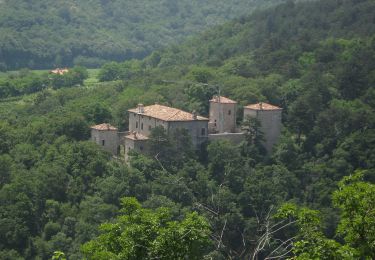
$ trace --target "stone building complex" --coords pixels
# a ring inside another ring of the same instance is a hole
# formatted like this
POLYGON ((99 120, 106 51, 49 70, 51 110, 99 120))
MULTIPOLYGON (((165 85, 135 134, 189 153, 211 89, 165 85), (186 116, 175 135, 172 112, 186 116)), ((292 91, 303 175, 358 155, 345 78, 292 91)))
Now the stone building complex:
MULTIPOLYGON (((147 106, 140 104, 135 108, 128 110, 129 116, 129 124, 128 131, 120 134, 116 128, 108 124, 102 124, 91 127, 91 136, 92 140, 105 149, 115 155, 120 151, 120 146, 124 147, 125 158, 127 161, 129 151, 134 150, 141 153, 147 152, 148 146, 148 140, 153 128, 160 126, 164 127, 167 134, 172 134, 176 129, 183 128, 187 130, 191 137, 192 143, 198 150, 204 142, 225 139, 237 144, 244 140, 244 132, 237 128, 236 120, 237 116, 237 102, 222 96, 215 96, 209 101, 210 105, 209 118, 198 116, 195 112, 191 113, 178 109, 158 104, 147 106)), ((263 132, 265 141, 264 145, 268 152, 271 152, 273 146, 277 143, 281 130, 281 120, 282 108, 265 103, 259 103, 250 105, 244 107, 244 118, 249 117, 257 118, 261 124, 261 131, 263 132)))

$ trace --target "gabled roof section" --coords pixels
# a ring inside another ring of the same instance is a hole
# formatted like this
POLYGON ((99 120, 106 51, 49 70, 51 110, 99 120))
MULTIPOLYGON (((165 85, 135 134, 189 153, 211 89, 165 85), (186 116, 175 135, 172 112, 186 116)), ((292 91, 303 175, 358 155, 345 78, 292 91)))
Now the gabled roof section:
POLYGON ((215 96, 209 101, 212 102, 219 103, 219 102, 223 104, 237 104, 237 102, 226 97, 222 96, 215 96))
POLYGON ((136 108, 128 110, 130 112, 158 119, 164 121, 208 121, 208 118, 203 117, 201 116, 197 116, 192 113, 186 112, 182 110, 162 105, 156 104, 154 105, 153 105, 142 107, 142 109, 136 108))
POLYGON ((102 124, 91 126, 91 129, 93 129, 101 131, 115 131, 119 130, 115 127, 107 123, 104 123, 102 124))
POLYGON ((253 104, 243 107, 247 109, 258 110, 282 110, 282 108, 280 108, 280 107, 269 104, 268 103, 260 102, 261 103, 253 104))

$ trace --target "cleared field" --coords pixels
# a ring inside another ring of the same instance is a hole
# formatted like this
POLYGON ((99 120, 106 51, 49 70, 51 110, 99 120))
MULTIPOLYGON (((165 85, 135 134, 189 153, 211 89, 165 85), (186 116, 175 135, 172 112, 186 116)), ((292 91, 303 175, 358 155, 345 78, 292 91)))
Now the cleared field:
POLYGON ((88 69, 88 71, 89 77, 84 81, 84 85, 89 87, 90 86, 97 84, 99 82, 97 77, 100 70, 101 69, 88 69))
MULTIPOLYGON (((85 80, 85 85, 90 85, 95 84, 99 82, 97 78, 100 69, 87 69, 89 77, 85 80)), ((21 71, 8 71, 6 72, 0 72, 0 78, 5 78, 13 74, 17 74, 21 71)), ((39 75, 45 73, 49 72, 49 70, 29 70, 32 72, 39 75)))

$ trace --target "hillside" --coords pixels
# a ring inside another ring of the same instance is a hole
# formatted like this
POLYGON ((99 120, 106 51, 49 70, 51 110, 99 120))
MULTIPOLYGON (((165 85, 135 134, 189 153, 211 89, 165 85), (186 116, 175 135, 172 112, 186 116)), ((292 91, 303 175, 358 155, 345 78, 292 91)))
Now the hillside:
POLYGON ((260 259, 282 255, 299 259, 349 259, 374 258, 375 174, 375 41, 374 0, 356 1, 321 0, 309 3, 287 3, 219 26, 181 44, 155 51, 144 59, 104 65, 98 74, 99 83, 91 79, 70 85, 71 76, 85 76, 84 69, 77 67, 72 75, 55 79, 68 84, 57 85, 42 74, 24 70, 2 76, 0 94, 0 231, 0 259, 50 259, 55 250, 63 251, 70 259, 95 258, 99 259, 124 253, 135 257, 134 248, 141 255, 154 249, 172 251, 185 236, 192 237, 181 224, 193 211, 204 217, 209 225, 201 235, 211 234, 203 247, 195 252, 213 259, 250 259, 255 255, 260 259), (207 115, 208 101, 219 89, 222 94, 239 102, 239 116, 243 105, 262 101, 281 106, 283 110, 283 129, 280 142, 269 156, 265 154, 259 137, 248 133, 246 141, 237 147, 226 142, 213 142, 196 154, 189 143, 161 135, 153 156, 133 155, 130 167, 115 159, 88 140, 90 125, 108 122, 123 130, 127 129, 127 110, 141 103, 146 105, 159 103, 207 115), (157 234, 169 239, 154 240, 159 229, 147 229, 148 225, 159 226, 159 219, 181 229, 182 234, 166 228, 157 234), (143 205, 122 203, 121 197, 134 197, 143 205), (150 233, 154 234, 153 245, 145 238, 150 233), (133 220, 126 214, 138 208, 133 220), (285 213, 275 215, 282 204, 285 213), (274 230, 290 221, 285 229, 274 230), (166 209, 151 213, 163 205, 166 209), (127 228, 140 234, 126 233, 127 228), (110 222, 98 229, 99 224, 110 222))
POLYGON ((274 71, 280 71, 281 67, 286 66, 285 62, 289 62, 302 53, 312 51, 319 45, 320 41, 330 38, 338 38, 351 39, 357 37, 368 37, 375 34, 374 23, 374 17, 375 5, 368 1, 319 1, 319 7, 316 2, 298 3, 290 1, 288 3, 263 11, 258 12, 253 15, 241 18, 207 31, 185 43, 165 50, 161 56, 159 67, 171 65, 196 64, 202 64, 214 67, 219 67, 227 60, 239 56, 250 55, 249 63, 253 62, 257 68, 251 68, 250 71, 258 70, 263 73, 274 71), (273 65, 266 68, 266 64, 273 65), (293 56, 287 56, 291 52, 293 56))
POLYGON ((142 58, 157 48, 173 43, 179 42, 183 39, 204 29, 224 22, 239 16, 251 13, 255 8, 264 7, 274 3, 282 2, 282 0, 238 0, 229 2, 224 0, 214 1, 210 0, 198 1, 171 1, 167 0, 157 1, 142 0, 138 1, 106 0, 74 1, 70 0, 58 1, 34 0, 30 1, 20 0, 2 0, 0 4, 0 69, 33 68, 49 68, 55 66, 70 66, 74 63, 89 66, 99 66, 103 61, 114 60, 120 61, 132 58, 142 58))

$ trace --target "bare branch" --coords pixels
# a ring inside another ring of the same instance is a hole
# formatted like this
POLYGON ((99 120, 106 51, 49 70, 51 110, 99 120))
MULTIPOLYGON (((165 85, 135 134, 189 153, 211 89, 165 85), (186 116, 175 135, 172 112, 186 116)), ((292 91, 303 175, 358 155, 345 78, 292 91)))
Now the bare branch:
POLYGON ((219 214, 220 213, 216 212, 210 208, 200 203, 196 202, 195 205, 198 206, 199 209, 201 207, 205 209, 211 213, 217 216, 219 216, 219 214))
MULTIPOLYGON (((291 242, 291 243, 286 246, 286 247, 282 249, 285 250, 293 244, 293 242, 290 241, 292 241, 296 238, 294 237, 290 238, 288 240, 284 241, 275 249, 265 258, 265 260, 270 259, 276 259, 281 257, 277 256, 271 257, 272 255, 273 254, 279 250, 277 249, 279 249, 284 245, 290 242, 291 242)), ((289 252, 291 251, 289 250, 288 250, 289 252)), ((284 256, 283 254, 282 256, 284 256)))
POLYGON ((163 165, 158 158, 158 157, 160 153, 159 153, 157 154, 156 154, 154 158, 156 159, 164 171, 166 171, 166 170, 163 165))
POLYGON ((221 232, 220 239, 218 244, 217 249, 219 249, 222 242, 223 234, 227 223, 227 219, 225 219, 225 222, 223 228, 221 232))

